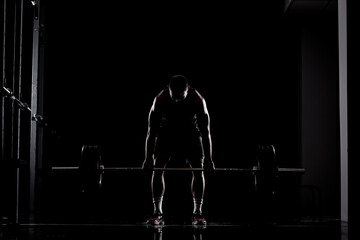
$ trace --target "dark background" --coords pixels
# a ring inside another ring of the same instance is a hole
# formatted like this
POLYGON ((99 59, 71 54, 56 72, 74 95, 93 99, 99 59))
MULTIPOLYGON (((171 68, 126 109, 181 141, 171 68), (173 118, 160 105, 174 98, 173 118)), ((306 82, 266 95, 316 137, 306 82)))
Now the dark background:
MULTIPOLYGON (((79 174, 75 172, 50 172, 51 166, 78 166, 82 144, 97 144, 102 147, 104 166, 140 167, 144 157, 148 113, 155 95, 165 87, 172 75, 183 74, 206 99, 211 119, 211 131, 213 139, 213 155, 216 167, 250 168, 254 165, 256 144, 274 144, 279 167, 305 167, 306 175, 285 175, 280 178, 277 206, 273 206, 279 216, 293 220, 305 216, 317 220, 324 215, 339 219, 340 207, 338 84, 337 27, 336 0, 322 1, 296 1, 285 11, 287 1, 279 0, 244 1, 240 3, 180 2, 163 3, 74 1, 62 3, 48 0, 41 0, 40 50, 41 54, 39 72, 44 85, 42 98, 38 102, 48 126, 43 129, 43 144, 40 148, 41 161, 37 162, 36 208, 43 221, 94 222, 141 221, 152 209, 149 177, 138 172, 120 173, 107 172, 104 176, 103 192, 93 195, 81 194, 79 174)), ((208 177, 204 209, 210 221, 246 221, 256 218, 260 203, 255 201, 252 175, 242 175, 227 172, 208 177)), ((164 209, 171 216, 190 216, 192 201, 190 194, 190 175, 186 173, 168 173, 164 209)), ((24 10, 23 77, 22 100, 31 102, 32 21, 34 9, 28 1, 24 10)), ((22 153, 24 167, 21 176, 21 213, 27 214, 29 205, 29 151, 28 115, 23 114, 22 153)), ((3 184, 8 196, 0 205, 14 204, 15 175, 6 171, 2 179, 12 179, 11 184, 3 184)), ((11 80, 13 59, 11 51, 6 51, 6 76, 11 80)), ((12 163, 8 155, 1 163, 5 172, 12 163)), ((13 108, 9 100, 5 99, 7 113, 13 108)), ((12 134, 6 127, 5 138, 11 140, 12 134)), ((11 116, 6 114, 5 125, 10 125, 11 116)), ((8 33, 7 46, 15 42, 8 33)), ((12 13, 13 3, 8 3, 7 12, 12 13)), ((12 18, 8 17, 8 26, 12 18)))
MULTIPOLYGON (((47 164, 59 166, 77 165, 82 144, 98 144, 102 147, 104 166, 140 167, 143 160, 148 113, 155 95, 166 85, 173 74, 184 74, 189 81, 206 99, 211 119, 211 131, 213 139, 213 156, 216 167, 252 168, 255 163, 255 148, 257 144, 275 144, 280 167, 301 167, 298 154, 299 77, 298 73, 299 55, 299 29, 291 28, 283 13, 283 1, 248 1, 239 3, 177 2, 157 4, 151 3, 101 3, 77 2, 69 5, 45 1, 45 48, 44 115, 53 131, 47 136, 47 164)), ((101 215, 104 222, 108 219, 140 221, 142 215, 151 213, 150 178, 134 172, 130 174, 105 173, 103 192, 100 199, 78 197, 76 193, 76 179, 59 173, 53 177, 48 191, 43 191, 45 196, 57 196, 63 206, 72 206, 73 212, 89 213, 87 207, 99 204, 103 207, 90 211, 96 216, 101 215), (73 188, 76 197, 68 197, 69 185, 73 188), (53 189, 66 189, 64 194, 53 189)), ((257 209, 261 209, 254 200, 253 179, 251 175, 219 174, 207 179, 205 212, 214 221, 242 221, 253 219, 257 209)), ((190 194, 190 175, 186 173, 167 173, 166 178, 167 187, 163 211, 170 217, 178 218, 189 216, 192 209, 192 198, 190 194)), ((296 191, 285 191, 288 195, 279 202, 279 206, 286 203, 286 207, 279 211, 280 216, 300 202, 296 191)), ((296 177, 285 177, 282 188, 290 188, 286 185, 298 186, 300 179, 296 177)), ((44 204, 53 212, 52 204, 44 204)), ((64 213, 63 208, 58 208, 60 215, 64 213)))
POLYGON ((249 164, 249 147, 259 143, 277 144, 280 153, 284 153, 284 166, 295 166, 297 150, 298 82, 296 67, 298 59, 296 33, 287 27, 282 15, 282 1, 247 1, 239 6, 234 3, 193 3, 180 2, 156 4, 152 3, 101 4, 78 1, 69 5, 45 1, 45 116, 67 144, 95 143, 103 146, 108 165, 131 166, 140 166, 144 155, 144 143, 147 126, 147 116, 154 97, 166 85, 173 74, 184 74, 195 88, 206 98, 211 118, 211 127, 214 144, 214 159, 218 167, 241 167, 249 164))

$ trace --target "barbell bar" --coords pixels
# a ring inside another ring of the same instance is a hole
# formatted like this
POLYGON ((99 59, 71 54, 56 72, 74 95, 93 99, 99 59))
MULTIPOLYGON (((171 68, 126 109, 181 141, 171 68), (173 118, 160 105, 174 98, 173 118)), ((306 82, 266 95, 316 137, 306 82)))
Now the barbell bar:
MULTIPOLYGON (((51 167, 51 171, 78 171, 80 175, 83 187, 83 189, 87 188, 89 189, 100 190, 102 187, 103 174, 106 172, 129 172, 133 171, 138 172, 144 171, 143 167, 105 167, 102 160, 101 148, 97 145, 83 145, 81 151, 81 158, 78 166, 55 166, 51 167)), ((257 151, 256 155, 257 163, 251 168, 215 168, 214 172, 251 173, 254 177, 254 184, 258 192, 264 192, 273 189, 275 178, 280 174, 301 174, 305 173, 305 168, 281 168, 277 167, 275 149, 273 145, 259 145, 257 151)), ((203 168, 179 167, 166 167, 164 168, 153 168, 152 171, 162 171, 166 172, 171 171, 175 172, 188 171, 207 171, 203 168)))
MULTIPOLYGON (((140 167, 101 167, 96 170, 107 172, 105 171, 141 171, 144 169, 140 167)), ((260 171, 261 170, 257 167, 252 167, 254 168, 215 168, 215 172, 218 171, 243 172, 250 172, 255 173, 260 171)), ((154 168, 153 171, 204 171, 204 169, 202 168, 154 168)), ((287 172, 300 173, 304 173, 306 169, 302 168, 277 168, 277 171, 286 173, 287 172)), ((54 171, 58 171, 64 170, 62 171, 73 170, 78 170, 81 168, 78 166, 70 166, 66 167, 60 166, 56 166, 52 167, 53 172, 54 171)))

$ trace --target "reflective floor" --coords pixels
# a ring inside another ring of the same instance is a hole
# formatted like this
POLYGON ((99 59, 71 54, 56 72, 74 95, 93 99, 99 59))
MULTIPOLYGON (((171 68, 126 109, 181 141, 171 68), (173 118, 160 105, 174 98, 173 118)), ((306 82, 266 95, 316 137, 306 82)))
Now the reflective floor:
MULTIPOLYGON (((130 179, 126 176, 122 179, 108 179, 109 186, 105 184, 101 194, 82 194, 74 184, 71 177, 63 177, 58 181, 46 181, 49 186, 41 197, 38 206, 38 212, 32 216, 26 215, 26 201, 20 209, 20 225, 8 224, 14 220, 2 219, 0 226, 0 240, 20 240, 45 239, 49 240, 70 239, 97 239, 101 240, 114 239, 169 240, 179 239, 184 240, 231 240, 235 239, 252 240, 266 240, 270 239, 283 240, 348 240, 347 225, 337 219, 324 215, 314 206, 315 210, 306 214, 298 204, 297 195, 288 193, 294 188, 287 187, 283 198, 278 198, 276 204, 269 205, 255 201, 251 191, 246 186, 251 186, 245 177, 239 180, 236 188, 240 189, 240 194, 233 190, 233 184, 227 184, 236 176, 219 176, 215 179, 209 179, 210 186, 222 186, 208 189, 206 205, 203 211, 208 221, 207 227, 193 227, 190 222, 193 204, 187 185, 180 181, 168 181, 174 186, 168 189, 164 206, 165 219, 166 225, 159 227, 149 226, 144 223, 152 212, 152 201, 143 201, 151 194, 145 189, 146 185, 134 176, 130 179), (132 178, 131 184, 126 184, 132 178)), ((173 175, 174 179, 178 180, 177 175, 173 175)), ((167 180, 172 180, 171 175, 167 180)), ((110 173, 106 177, 111 178, 110 173)))
POLYGON ((110 239, 122 239, 165 240, 180 239, 184 240, 241 239, 254 239, 301 240, 321 239, 334 240, 347 240, 347 225, 337 221, 328 221, 330 222, 314 223, 280 224, 254 225, 222 223, 210 223, 206 226, 195 226, 184 224, 170 224, 158 227, 141 224, 33 224, 21 224, 15 228, 2 227, 0 231, 0 239, 17 239, 21 240, 40 239, 48 239, 52 240, 59 239, 99 239, 103 240, 110 239))

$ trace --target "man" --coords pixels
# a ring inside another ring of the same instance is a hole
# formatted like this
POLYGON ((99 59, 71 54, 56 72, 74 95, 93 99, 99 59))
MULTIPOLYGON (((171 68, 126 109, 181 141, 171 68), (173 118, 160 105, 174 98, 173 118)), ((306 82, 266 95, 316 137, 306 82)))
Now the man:
MULTIPOLYGON (((145 159, 143 163, 143 169, 148 170, 155 168, 165 168, 169 161, 174 162, 184 161, 188 164, 190 168, 202 168, 206 171, 212 172, 216 169, 212 157, 212 143, 210 131, 210 119, 205 100, 198 91, 189 86, 188 82, 185 76, 181 75, 175 75, 170 80, 169 85, 158 94, 154 100, 148 116, 148 129, 145 146, 145 159)), ((162 208, 163 197, 165 192, 164 171, 153 171, 151 184, 154 209, 153 216, 148 219, 147 223, 156 225, 164 223, 162 208)), ((191 188, 194 204, 192 220, 193 225, 206 224, 206 220, 203 216, 202 209, 205 186, 205 179, 203 171, 192 171, 192 179, 191 188)))

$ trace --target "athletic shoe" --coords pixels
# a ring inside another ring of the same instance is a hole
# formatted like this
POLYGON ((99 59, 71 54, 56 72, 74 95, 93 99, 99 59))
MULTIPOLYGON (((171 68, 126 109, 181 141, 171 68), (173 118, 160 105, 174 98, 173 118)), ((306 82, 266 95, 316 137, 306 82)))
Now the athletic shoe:
POLYGON ((207 223, 206 219, 203 217, 202 213, 194 213, 192 217, 192 224, 195 225, 206 225, 207 223))
POLYGON ((146 222, 146 224, 155 225, 163 225, 164 223, 163 215, 162 214, 158 214, 154 213, 146 222))

